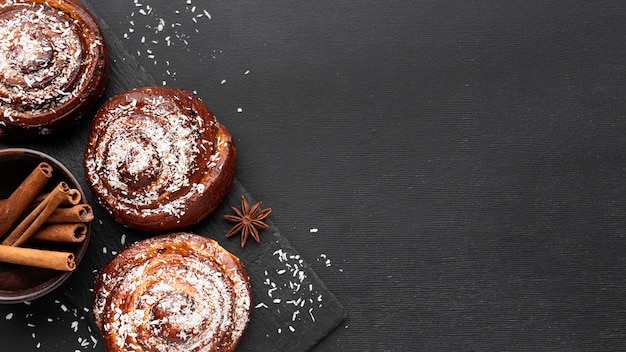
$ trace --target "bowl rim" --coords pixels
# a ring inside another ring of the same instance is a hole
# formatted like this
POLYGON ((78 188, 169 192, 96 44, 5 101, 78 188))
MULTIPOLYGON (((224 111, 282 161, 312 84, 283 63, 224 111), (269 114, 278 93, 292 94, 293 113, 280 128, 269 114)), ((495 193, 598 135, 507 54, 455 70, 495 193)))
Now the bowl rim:
MULTIPOLYGON (((0 304, 11 303, 21 303, 39 298, 55 290, 65 282, 75 270, 73 271, 60 272, 44 282, 35 286, 26 289, 13 291, 11 290, 0 290, 0 304)), ((86 195, 80 183, 73 173, 62 163, 58 160, 50 155, 37 150, 26 148, 19 148, 9 147, 11 148, 0 149, 0 158, 7 155, 16 154, 22 154, 51 163, 54 169, 59 170, 71 185, 80 192, 82 201, 86 200, 86 195)), ((75 254, 75 263, 78 266, 86 254, 89 244, 91 232, 91 221, 87 224, 87 233, 85 239, 81 244, 75 254)))

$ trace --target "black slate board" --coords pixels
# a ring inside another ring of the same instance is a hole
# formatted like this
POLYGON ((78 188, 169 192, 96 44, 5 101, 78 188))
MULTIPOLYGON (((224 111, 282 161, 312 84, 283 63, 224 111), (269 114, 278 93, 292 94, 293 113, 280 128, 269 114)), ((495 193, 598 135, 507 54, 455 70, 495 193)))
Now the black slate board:
MULTIPOLYGON (((236 179, 231 191, 224 201, 208 219, 189 230, 214 239, 232 253, 239 257, 249 273, 253 294, 253 309, 249 326, 236 351, 306 351, 314 346, 346 318, 345 309, 277 228, 268 220, 269 228, 261 233, 262 243, 249 241, 244 249, 240 248, 238 238, 226 239, 222 237, 230 228, 231 224, 222 219, 224 214, 231 213, 230 206, 239 206, 242 194, 252 203, 256 202, 236 179)), ((75 316, 87 321, 91 339, 84 340, 81 347, 99 351, 104 350, 102 344, 92 340, 98 336, 91 320, 91 289, 97 273, 113 256, 126 246, 148 235, 125 228, 113 220, 103 208, 97 206, 92 195, 87 191, 87 197, 90 204, 94 205, 95 220, 92 227, 91 241, 85 259, 64 285, 50 295, 39 299, 31 305, 0 305, 0 330, 11 336, 20 336, 20 330, 31 328, 30 337, 34 338, 39 332, 38 325, 20 326, 11 317, 14 313, 28 317, 37 314, 37 310, 50 305, 58 305, 61 293, 76 309, 71 309, 61 305, 62 311, 71 310, 75 316)), ((101 17, 91 8, 100 23, 105 34, 111 60, 111 75, 103 100, 125 90, 144 85, 152 85, 156 82, 139 63, 101 17)), ((83 150, 92 113, 69 133, 41 140, 19 144, 0 143, 0 148, 15 147, 26 147, 42 151, 54 157, 63 163, 74 173, 84 188, 88 190, 82 168, 83 150)), ((24 341, 19 350, 28 351, 28 342, 36 351, 41 347, 29 341, 24 341)), ((19 343, 18 337, 9 338, 9 345, 19 343)), ((72 336, 59 336, 59 341, 73 340, 72 336)))

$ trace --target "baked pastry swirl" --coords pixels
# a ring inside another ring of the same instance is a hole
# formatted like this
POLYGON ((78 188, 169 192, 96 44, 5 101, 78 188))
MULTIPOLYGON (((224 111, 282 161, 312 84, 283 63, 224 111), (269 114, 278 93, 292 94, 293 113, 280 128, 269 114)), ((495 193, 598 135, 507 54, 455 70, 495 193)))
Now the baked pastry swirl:
POLYGON ((184 90, 168 87, 141 87, 115 96, 102 105, 92 122, 84 157, 85 172, 90 185, 100 202, 118 222, 135 229, 154 232, 169 232, 182 230, 201 221, 218 206, 230 189, 234 177, 236 150, 232 137, 224 125, 220 124, 202 101, 194 95, 184 90))
POLYGON ((96 324, 102 333, 105 346, 109 352, 120 351, 186 351, 233 351, 247 327, 251 305, 251 293, 247 274, 238 259, 212 240, 192 233, 176 233, 153 237, 136 243, 123 250, 104 267, 94 285, 94 304, 93 311, 96 324))
POLYGON ((95 104, 105 89, 108 73, 108 58, 103 36, 98 24, 89 11, 81 4, 73 0, 13 0, 0 2, 0 139, 13 140, 47 134, 72 126, 95 104))

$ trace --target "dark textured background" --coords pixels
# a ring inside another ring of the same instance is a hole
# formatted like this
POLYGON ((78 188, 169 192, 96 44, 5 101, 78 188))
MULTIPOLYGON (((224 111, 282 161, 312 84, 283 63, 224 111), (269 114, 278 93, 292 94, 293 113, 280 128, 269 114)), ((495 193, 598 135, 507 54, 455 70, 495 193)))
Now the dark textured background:
MULTIPOLYGON (((120 37, 152 75, 170 85, 195 90, 235 136, 239 153, 237 177, 253 196, 274 209, 271 218, 349 312, 343 324, 317 346, 313 351, 626 351, 625 254, 626 103, 626 5, 619 1, 356 1, 352 0, 262 1, 240 0, 200 1, 114 0, 93 4, 120 37), (205 9, 212 17, 191 19, 205 9)), ((68 347, 77 341, 69 326, 73 317, 61 309, 55 324, 31 339, 25 326, 26 346, 30 348, 39 340, 68 347)))

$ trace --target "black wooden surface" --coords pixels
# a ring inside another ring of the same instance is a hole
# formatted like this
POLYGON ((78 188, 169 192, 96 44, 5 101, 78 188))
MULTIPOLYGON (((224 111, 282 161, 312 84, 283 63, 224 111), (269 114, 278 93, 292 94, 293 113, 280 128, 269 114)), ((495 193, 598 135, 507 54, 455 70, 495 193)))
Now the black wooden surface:
MULTIPOLYGON (((345 307, 349 317, 313 351, 626 351, 625 254, 626 197, 624 184, 626 173, 626 6, 620 1, 371 1, 247 1, 147 1, 113 0, 93 4, 111 26, 151 75, 169 84, 196 91, 235 135, 239 154, 237 176, 254 197, 273 209, 272 220, 345 307), (205 9, 212 17, 191 19, 205 9)), ((75 335, 70 326, 75 317, 56 304, 58 322, 48 323, 45 315, 12 318, 28 341, 74 347, 77 335, 89 337, 82 324, 75 335), (51 326, 31 339, 28 324, 51 326)))

